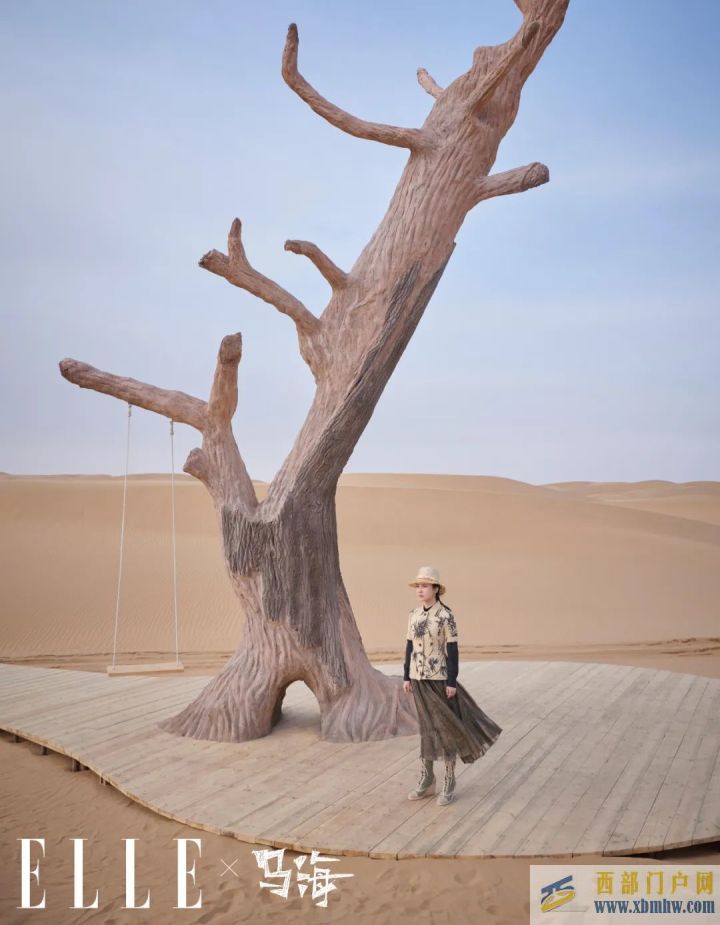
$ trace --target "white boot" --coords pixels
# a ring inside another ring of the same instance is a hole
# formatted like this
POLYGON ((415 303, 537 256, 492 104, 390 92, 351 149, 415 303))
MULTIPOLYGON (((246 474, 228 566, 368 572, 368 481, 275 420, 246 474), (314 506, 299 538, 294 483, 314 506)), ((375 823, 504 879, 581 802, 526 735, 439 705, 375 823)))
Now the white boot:
POLYGON ((421 759, 421 770, 417 786, 408 795, 408 800, 416 800, 432 794, 434 790, 435 779, 433 771, 433 761, 430 759, 421 759))
POLYGON ((438 805, 445 805, 453 801, 456 781, 455 776, 455 767, 456 757, 448 761, 445 761, 445 773, 444 777, 443 788, 436 801, 438 805))

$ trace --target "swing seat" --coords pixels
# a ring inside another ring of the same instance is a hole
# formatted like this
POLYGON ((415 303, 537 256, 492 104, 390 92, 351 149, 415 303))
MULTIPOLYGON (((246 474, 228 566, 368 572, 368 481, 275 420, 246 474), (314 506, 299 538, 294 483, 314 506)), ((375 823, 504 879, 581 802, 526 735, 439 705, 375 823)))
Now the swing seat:
POLYGON ((108 665, 106 671, 109 676, 163 672, 184 671, 184 666, 182 662, 141 663, 120 665, 108 665))

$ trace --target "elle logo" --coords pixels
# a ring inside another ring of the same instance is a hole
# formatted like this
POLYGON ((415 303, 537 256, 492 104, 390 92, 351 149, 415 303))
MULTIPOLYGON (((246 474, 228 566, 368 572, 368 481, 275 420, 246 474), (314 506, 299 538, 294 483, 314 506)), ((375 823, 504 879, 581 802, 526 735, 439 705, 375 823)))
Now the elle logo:
MULTIPOLYGON (((40 861, 31 867, 31 847, 33 842, 39 844, 42 850, 42 858, 45 854, 45 838, 19 838, 21 845, 21 904, 18 909, 45 909, 45 892, 44 888, 40 902, 31 903, 32 878, 40 887, 40 861)), ((202 890, 198 890, 199 895, 195 904, 187 905, 187 878, 191 877, 193 887, 195 883, 195 861, 188 870, 187 843, 191 842, 197 846, 197 854, 201 857, 201 839, 174 838, 177 843, 177 905, 172 908, 181 909, 202 908, 202 890)), ((150 909, 150 891, 148 890, 145 902, 138 906, 135 901, 135 846, 136 838, 122 838, 125 843, 125 909, 150 909)), ((74 896, 73 909, 97 909, 99 904, 99 892, 97 889, 94 901, 87 905, 83 904, 84 884, 83 868, 84 846, 85 838, 71 838, 74 845, 74 872, 73 876, 74 896)))

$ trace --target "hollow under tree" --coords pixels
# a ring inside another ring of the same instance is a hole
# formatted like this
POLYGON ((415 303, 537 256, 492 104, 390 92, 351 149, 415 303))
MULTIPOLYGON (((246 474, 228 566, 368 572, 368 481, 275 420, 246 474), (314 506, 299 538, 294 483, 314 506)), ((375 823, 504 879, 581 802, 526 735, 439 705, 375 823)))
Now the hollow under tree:
POLYGON ((106 372, 70 358, 59 362, 61 374, 72 383, 104 393, 194 427, 202 436, 202 447, 191 450, 183 469, 206 485, 217 512, 228 573, 246 615, 238 648, 221 672, 182 711, 159 725, 169 732, 201 739, 241 741, 267 735, 280 718, 286 687, 302 679, 318 698, 322 739, 360 741, 417 732, 414 700, 402 694, 402 680, 374 669, 367 658, 340 571, 335 506, 337 482, 432 295, 455 246, 455 236, 468 212, 482 200, 529 189, 549 181, 548 167, 538 162, 490 175, 500 142, 515 120, 522 87, 563 22, 569 0, 514 0, 524 17, 518 32, 504 44, 475 48, 471 67, 443 90, 422 67, 417 73, 419 83, 436 100, 421 128, 405 128, 365 121, 344 111, 320 95, 297 70, 298 34, 295 23, 288 30, 282 61, 282 78, 316 113, 350 135, 409 149, 409 157, 384 218, 352 267, 346 273, 313 243, 288 239, 284 249, 308 257, 331 286, 332 296, 320 316, 249 263, 241 240, 241 222, 235 217, 228 234, 228 254, 211 249, 198 264, 272 305, 295 322, 300 351, 317 384, 312 404, 291 450, 260 503, 234 438, 231 421, 236 408, 241 334, 223 337, 208 401, 106 372))

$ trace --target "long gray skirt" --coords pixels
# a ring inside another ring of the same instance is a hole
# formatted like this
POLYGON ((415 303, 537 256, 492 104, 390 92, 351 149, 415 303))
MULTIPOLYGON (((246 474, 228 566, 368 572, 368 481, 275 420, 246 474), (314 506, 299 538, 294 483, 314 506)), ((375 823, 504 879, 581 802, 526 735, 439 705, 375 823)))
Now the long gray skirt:
POLYGON ((451 760, 458 757, 467 765, 480 757, 492 746, 502 732, 502 728, 491 719, 478 705, 466 689, 457 680, 455 697, 446 697, 446 680, 412 680, 411 685, 417 709, 421 738, 420 757, 435 760, 451 760))

